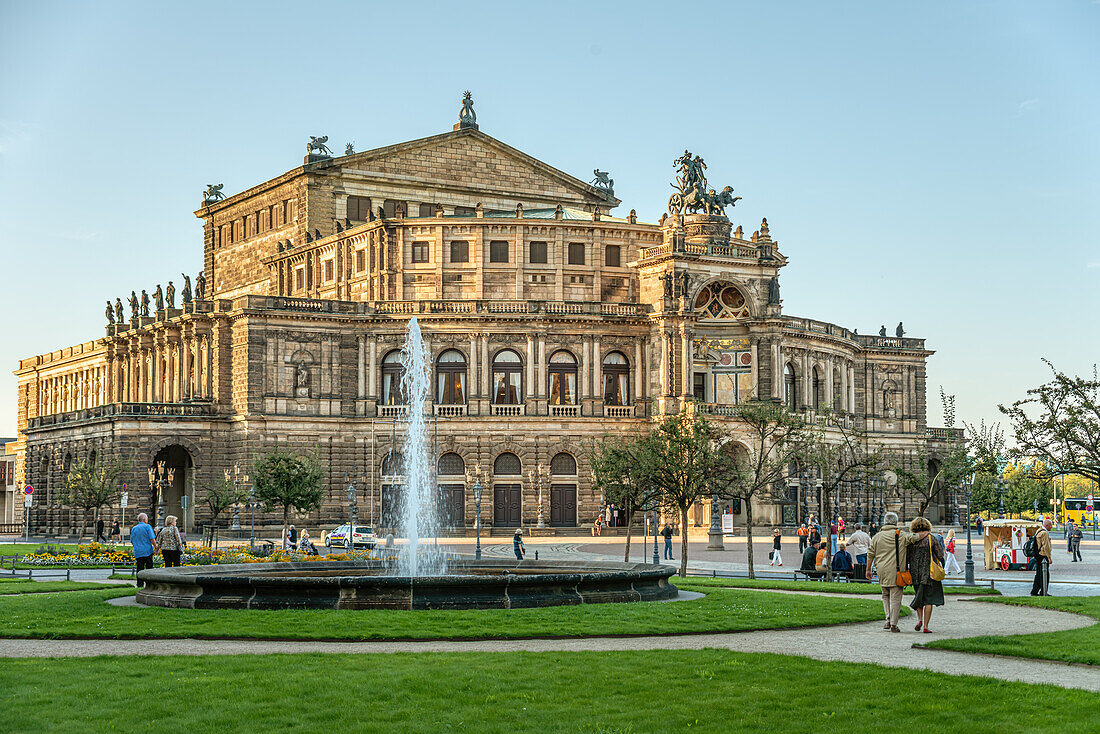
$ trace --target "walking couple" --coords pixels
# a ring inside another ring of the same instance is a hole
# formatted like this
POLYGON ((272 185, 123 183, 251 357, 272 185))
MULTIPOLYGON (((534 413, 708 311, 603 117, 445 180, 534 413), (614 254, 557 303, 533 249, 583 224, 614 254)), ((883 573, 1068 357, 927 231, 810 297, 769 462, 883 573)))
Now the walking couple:
POLYGON ((884 629, 899 633, 898 622, 903 591, 907 585, 912 584, 915 592, 913 601, 908 605, 917 613, 916 631, 932 632, 928 628, 933 606, 942 606, 944 602, 942 583, 943 576, 944 548, 931 535, 931 525, 925 517, 917 517, 910 525, 908 532, 898 527, 897 513, 887 511, 884 523, 872 540, 868 549, 866 579, 872 579, 872 565, 877 569, 882 592, 885 620, 884 629))

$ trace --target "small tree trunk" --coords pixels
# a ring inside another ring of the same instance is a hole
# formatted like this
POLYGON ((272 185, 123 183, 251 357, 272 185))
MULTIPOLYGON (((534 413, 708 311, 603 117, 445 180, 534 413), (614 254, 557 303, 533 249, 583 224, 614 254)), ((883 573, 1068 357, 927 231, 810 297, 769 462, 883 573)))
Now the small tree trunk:
POLYGON ((629 563, 631 550, 632 532, 632 503, 628 500, 624 509, 626 516, 626 522, 627 530, 625 551, 624 558, 624 563, 629 563))
MULTIPOLYGON (((280 540, 280 548, 282 547, 287 536, 289 512, 289 505, 284 505, 282 533, 280 540)), ((349 525, 349 538, 352 530, 349 525)))
POLYGON ((755 579, 754 564, 753 533, 752 535, 753 524, 751 496, 744 497, 745 505, 746 517, 747 560, 748 564, 749 579, 755 579))
POLYGON ((688 533, 687 529, 688 517, 688 505, 680 505, 681 525, 681 557, 680 570, 679 574, 681 578, 686 577, 688 554, 688 533))
MULTIPOLYGON (((831 527, 833 522, 832 509, 829 499, 829 494, 827 490, 823 490, 823 494, 825 499, 825 505, 829 508, 830 516, 827 520, 826 525, 826 548, 828 549, 826 553, 826 568, 825 575, 826 581, 833 581, 832 562, 832 529, 831 527)), ((839 528, 838 530, 838 541, 839 539, 839 528)))

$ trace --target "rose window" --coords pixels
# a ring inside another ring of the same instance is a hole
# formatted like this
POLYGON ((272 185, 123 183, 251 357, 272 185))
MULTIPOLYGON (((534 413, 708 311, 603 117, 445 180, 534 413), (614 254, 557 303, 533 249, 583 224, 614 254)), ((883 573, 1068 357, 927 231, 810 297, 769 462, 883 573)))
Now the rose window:
POLYGON ((723 319, 736 319, 747 318, 751 315, 744 297, 737 287, 728 283, 716 282, 710 284, 700 291, 695 302, 695 310, 702 314, 704 318, 723 319))

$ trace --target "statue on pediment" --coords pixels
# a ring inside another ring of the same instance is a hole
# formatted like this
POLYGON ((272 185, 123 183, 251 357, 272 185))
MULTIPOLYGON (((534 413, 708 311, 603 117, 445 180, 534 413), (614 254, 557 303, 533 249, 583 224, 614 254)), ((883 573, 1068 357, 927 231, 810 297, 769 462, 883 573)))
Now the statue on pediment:
POLYGON ((144 288, 141 295, 141 308, 140 315, 147 318, 150 314, 150 297, 144 288))
POLYGON ((200 271, 196 278, 195 285, 194 300, 199 301, 204 300, 205 294, 206 280, 204 275, 204 271, 200 271))
POLYGON ((677 190, 669 199, 669 212, 674 215, 679 215, 685 212, 692 214, 701 212, 714 216, 724 216, 725 206, 733 206, 741 197, 734 197, 732 187, 726 186, 719 192, 709 188, 705 173, 706 165, 702 158, 685 150, 683 155, 674 161, 674 165, 677 169, 677 178, 673 188, 677 190))
POLYGON ((158 282, 154 294, 154 301, 157 312, 164 311, 164 295, 162 287, 158 282))
POLYGON ((328 135, 318 137, 310 136, 310 140, 307 144, 307 153, 322 156, 332 156, 332 151, 327 147, 328 135))
POLYGON ((112 304, 109 298, 106 302, 106 306, 105 315, 109 326, 115 324, 115 312, 112 304))
POLYGON ((192 294, 190 277, 184 273, 181 274, 183 278, 182 301, 185 304, 192 302, 192 294))
POLYGON ((121 324, 125 321, 124 314, 124 310, 123 305, 120 298, 116 298, 115 305, 115 319, 117 323, 121 324))
POLYGON ((614 180, 610 176, 609 172, 602 171, 598 169, 594 169, 594 179, 589 183, 599 189, 600 189, 610 196, 613 196, 613 190, 614 180))
POLYGON ((208 184, 206 190, 203 195, 203 207, 225 199, 226 197, 222 192, 223 184, 208 184))
POLYGON ((170 309, 175 309, 175 296, 176 290, 172 281, 168 281, 165 293, 167 308, 170 309))
POLYGON ((459 126, 463 128, 468 127, 476 128, 476 114, 473 107, 472 96, 471 92, 467 90, 464 93, 462 105, 459 116, 459 126))
POLYGON ((131 321, 139 317, 139 301, 135 291, 132 290, 129 300, 129 304, 131 315, 131 321))

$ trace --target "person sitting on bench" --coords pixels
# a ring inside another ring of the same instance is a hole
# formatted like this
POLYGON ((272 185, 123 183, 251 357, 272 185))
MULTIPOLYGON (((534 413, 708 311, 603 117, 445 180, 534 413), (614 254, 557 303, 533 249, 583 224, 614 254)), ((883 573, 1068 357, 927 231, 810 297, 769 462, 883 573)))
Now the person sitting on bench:
POLYGON ((817 542, 811 541, 803 554, 800 572, 811 578, 818 578, 822 576, 825 568, 817 569, 817 557, 820 552, 821 543, 819 539, 817 542))
POLYGON ((832 560, 832 568, 835 575, 843 575, 847 577, 851 577, 853 570, 853 563, 851 554, 846 551, 846 543, 839 542, 837 551, 832 560))

